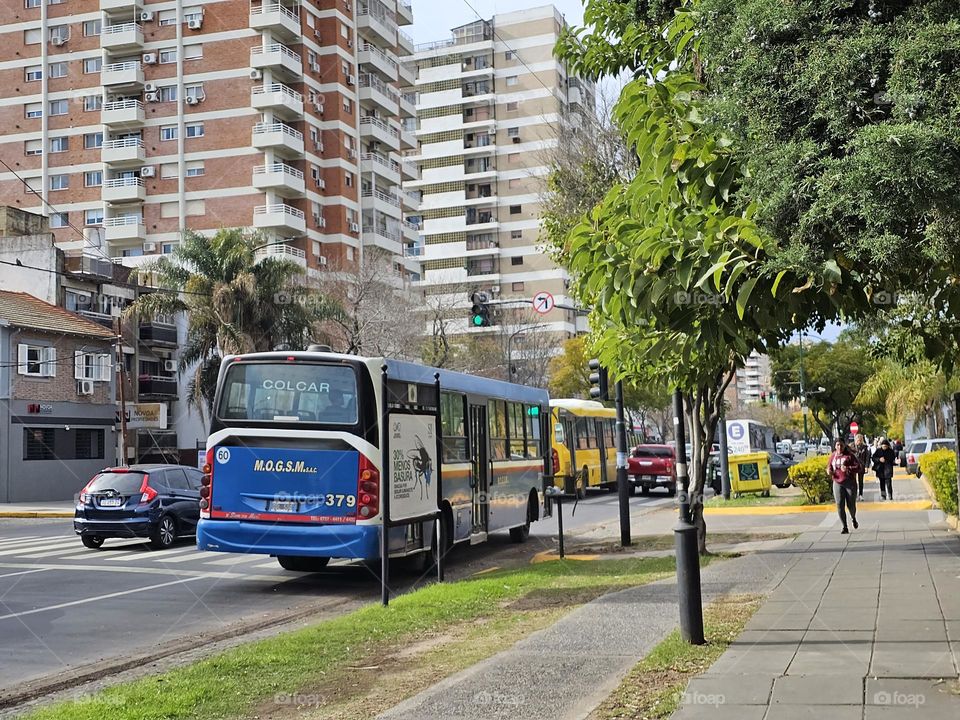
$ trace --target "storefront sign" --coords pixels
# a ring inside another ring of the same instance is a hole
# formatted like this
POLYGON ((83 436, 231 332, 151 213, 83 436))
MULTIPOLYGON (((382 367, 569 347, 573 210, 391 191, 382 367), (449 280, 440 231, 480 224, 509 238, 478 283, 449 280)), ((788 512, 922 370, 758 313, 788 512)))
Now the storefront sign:
MULTIPOLYGON (((163 403, 137 403, 135 404, 127 404, 126 421, 128 429, 139 429, 144 428, 167 429, 167 406, 163 403)), ((118 413, 117 422, 121 422, 118 413)))
POLYGON ((27 410, 28 414, 52 415, 54 410, 53 405, 49 404, 33 403, 27 405, 27 410))

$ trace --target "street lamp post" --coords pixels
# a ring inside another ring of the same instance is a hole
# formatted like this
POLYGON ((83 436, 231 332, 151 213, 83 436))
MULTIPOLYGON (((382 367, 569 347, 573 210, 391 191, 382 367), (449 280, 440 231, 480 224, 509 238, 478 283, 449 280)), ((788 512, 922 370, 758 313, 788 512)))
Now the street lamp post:
POLYGON ((541 323, 535 325, 523 327, 514 332, 509 336, 508 343, 508 376, 511 381, 515 373, 513 362, 513 348, 515 339, 528 331, 546 327, 546 324, 541 323))

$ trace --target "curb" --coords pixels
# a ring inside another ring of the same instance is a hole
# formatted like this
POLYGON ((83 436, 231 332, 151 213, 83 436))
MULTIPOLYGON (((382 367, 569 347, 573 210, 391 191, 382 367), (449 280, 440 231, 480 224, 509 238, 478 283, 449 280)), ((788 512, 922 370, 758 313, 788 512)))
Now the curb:
POLYGON ((59 511, 0 511, 0 518, 73 518, 75 512, 59 511))
MULTIPOLYGON (((832 505, 813 505, 811 506, 768 506, 717 508, 704 508, 704 515, 779 515, 836 512, 836 507, 832 505)), ((904 502, 857 503, 857 509, 864 508, 874 511, 892 512, 897 511, 925 510, 933 508, 933 503, 928 501, 904 502)))

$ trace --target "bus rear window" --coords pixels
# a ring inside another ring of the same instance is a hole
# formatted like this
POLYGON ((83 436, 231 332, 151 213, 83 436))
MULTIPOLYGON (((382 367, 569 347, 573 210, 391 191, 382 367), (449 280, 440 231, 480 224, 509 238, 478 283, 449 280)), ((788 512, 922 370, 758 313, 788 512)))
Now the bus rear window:
POLYGON ((341 425, 354 425, 358 422, 357 381, 355 372, 351 367, 302 362, 292 363, 234 363, 228 370, 222 387, 217 416, 226 420, 249 420, 275 422, 297 421, 341 425))

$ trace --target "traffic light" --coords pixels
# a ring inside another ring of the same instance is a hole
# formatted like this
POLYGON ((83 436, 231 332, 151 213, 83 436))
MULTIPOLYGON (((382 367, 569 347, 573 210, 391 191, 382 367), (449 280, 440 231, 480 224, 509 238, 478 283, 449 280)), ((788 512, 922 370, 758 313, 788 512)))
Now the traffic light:
POLYGON ((767 395, 765 391, 761 391, 760 395, 761 403, 766 405, 767 401, 767 395))
POLYGON ((489 298, 487 294, 482 292, 475 292, 471 294, 471 301, 472 305, 471 312, 471 325, 474 327, 486 327, 491 325, 490 318, 490 313, 488 304, 489 298))
POLYGON ((604 401, 610 400, 608 386, 608 374, 606 368, 602 367, 598 359, 591 359, 588 363, 588 367, 590 371, 589 380, 591 384, 590 393, 590 398, 604 401))

